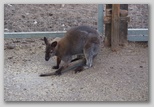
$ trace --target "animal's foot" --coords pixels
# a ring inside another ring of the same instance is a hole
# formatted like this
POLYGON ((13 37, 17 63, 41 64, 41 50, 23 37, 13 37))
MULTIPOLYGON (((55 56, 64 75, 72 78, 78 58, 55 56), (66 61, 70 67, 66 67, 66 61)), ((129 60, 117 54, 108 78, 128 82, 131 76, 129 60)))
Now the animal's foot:
POLYGON ((59 76, 62 74, 61 71, 55 71, 54 75, 59 76))
POLYGON ((90 67, 86 65, 86 66, 83 67, 83 69, 87 69, 90 68, 90 67))
POLYGON ((59 66, 53 66, 52 69, 59 69, 59 66))
POLYGON ((79 67, 74 70, 75 72, 75 74, 82 71, 83 69, 83 67, 79 67))

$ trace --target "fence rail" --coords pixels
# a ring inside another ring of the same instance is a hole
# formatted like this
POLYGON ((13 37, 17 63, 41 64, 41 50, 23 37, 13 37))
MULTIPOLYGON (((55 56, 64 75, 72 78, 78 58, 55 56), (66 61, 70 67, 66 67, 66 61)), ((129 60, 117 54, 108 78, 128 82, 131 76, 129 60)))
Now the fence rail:
POLYGON ((148 30, 149 29, 128 29, 128 33, 127 40, 130 41, 148 41, 148 35, 149 37, 148 30))
MULTIPOLYGON (((41 37, 39 38, 44 37, 54 37, 52 38, 57 37, 63 37, 66 32, 67 31, 58 31, 54 32, 16 32, 4 33, 4 37, 5 39, 9 38, 7 39, 12 38, 37 38, 41 37)), ((130 41, 148 41, 148 29, 128 29, 128 33, 127 40, 130 41)))
POLYGON ((4 38, 32 38, 47 37, 54 37, 52 38, 57 37, 61 37, 67 32, 65 31, 57 31, 55 32, 16 32, 10 33, 12 32, 8 33, 4 33, 4 38))

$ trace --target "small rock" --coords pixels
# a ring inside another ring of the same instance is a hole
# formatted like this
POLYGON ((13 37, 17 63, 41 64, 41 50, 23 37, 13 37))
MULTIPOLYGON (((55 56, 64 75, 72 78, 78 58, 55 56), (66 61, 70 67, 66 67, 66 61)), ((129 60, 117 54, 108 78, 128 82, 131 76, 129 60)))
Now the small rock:
POLYGON ((12 45, 10 44, 5 47, 8 49, 14 49, 15 47, 15 45, 12 45))
POLYGON ((10 5, 9 3, 8 6, 12 7, 11 3, 10 5))
POLYGON ((37 52, 31 52, 30 54, 32 55, 36 53, 37 52))
POLYGON ((28 89, 25 88, 22 90, 26 91, 28 89))
POLYGON ((53 14, 49 13, 49 16, 53 16, 53 14))
POLYGON ((9 29, 7 28, 3 29, 6 31, 9 31, 9 29))
POLYGON ((27 42, 24 41, 21 43, 25 44, 29 44, 27 42))
POLYGON ((31 59, 23 59, 22 61, 26 62, 27 61, 31 61, 31 59))
POLYGON ((19 43, 20 41, 19 40, 15 40, 15 41, 12 42, 14 43, 19 43))
POLYGON ((26 13, 26 15, 29 15, 29 13, 26 13))
POLYGON ((62 4, 62 7, 66 6, 64 5, 66 4, 62 4))
POLYGON ((37 24, 37 21, 34 21, 34 24, 37 24))
POLYGON ((10 57, 8 57, 8 59, 12 59, 14 57, 12 56, 10 57))
POLYGON ((113 67, 110 67, 110 69, 113 69, 113 67))
POLYGON ((22 18, 25 18, 24 14, 23 16, 22 14, 22 18))
POLYGON ((83 88, 84 87, 79 88, 82 90, 83 88))
POLYGON ((42 48, 42 46, 37 47, 40 48, 42 48))

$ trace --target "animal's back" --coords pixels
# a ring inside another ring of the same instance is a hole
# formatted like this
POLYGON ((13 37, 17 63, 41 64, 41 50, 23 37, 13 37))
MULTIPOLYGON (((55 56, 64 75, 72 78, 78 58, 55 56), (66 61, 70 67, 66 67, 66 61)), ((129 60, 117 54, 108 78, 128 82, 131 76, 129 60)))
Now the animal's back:
POLYGON ((69 52, 68 50, 69 53, 67 54, 74 54, 72 55, 77 54, 83 53, 83 49, 87 41, 88 41, 95 44, 95 43, 99 43, 99 35, 97 31, 87 26, 78 26, 80 27, 76 27, 69 30, 66 34, 64 38, 64 41, 69 43, 67 44, 69 45, 68 47, 69 49, 68 48, 69 52))

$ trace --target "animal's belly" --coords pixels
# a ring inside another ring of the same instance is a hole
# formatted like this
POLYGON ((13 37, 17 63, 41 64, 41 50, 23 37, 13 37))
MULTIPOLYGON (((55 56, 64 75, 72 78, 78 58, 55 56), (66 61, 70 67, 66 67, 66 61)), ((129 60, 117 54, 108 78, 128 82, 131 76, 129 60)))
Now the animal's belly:
POLYGON ((76 48, 74 48, 71 53, 72 55, 83 54, 83 48, 81 47, 82 48, 78 47, 76 48))

